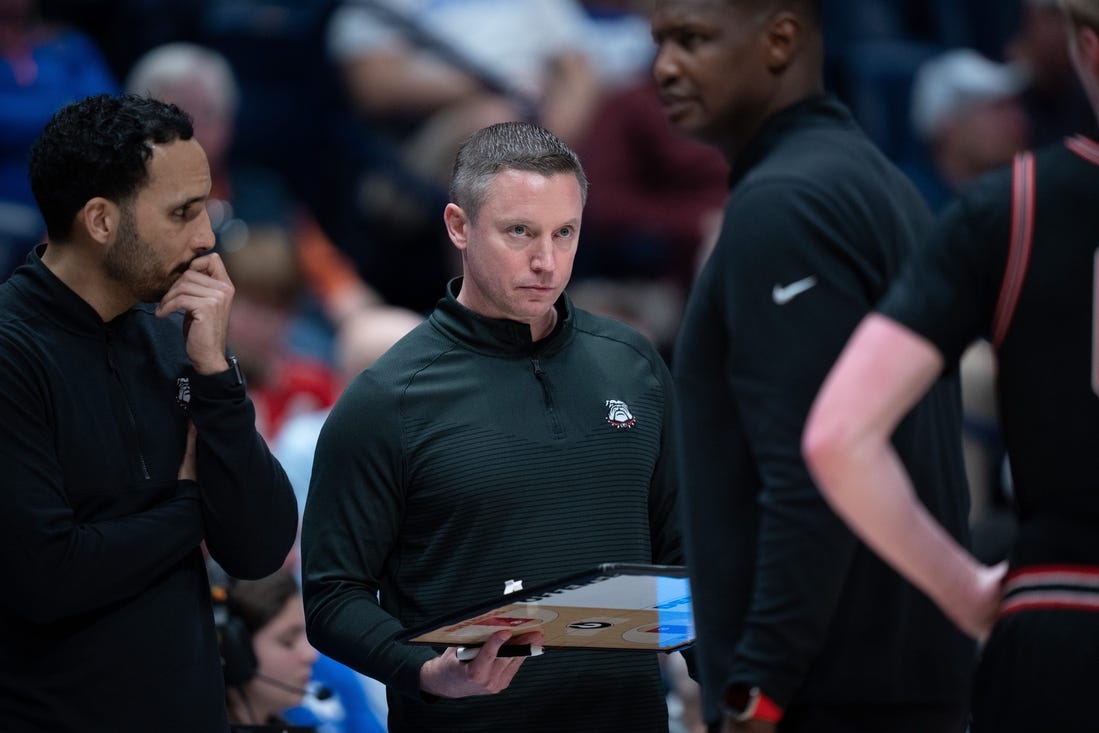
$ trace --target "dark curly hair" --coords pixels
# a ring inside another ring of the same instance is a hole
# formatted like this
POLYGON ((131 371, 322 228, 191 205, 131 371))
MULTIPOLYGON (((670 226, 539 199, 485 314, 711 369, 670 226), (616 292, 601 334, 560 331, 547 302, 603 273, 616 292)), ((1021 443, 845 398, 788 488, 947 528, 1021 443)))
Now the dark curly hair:
POLYGON ((177 106, 130 94, 116 96, 104 95, 91 96, 68 105, 57 112, 47 124, 31 151, 29 165, 30 183, 51 240, 65 240, 70 236, 75 215, 90 198, 100 196, 120 204, 131 199, 148 179, 147 161, 152 157, 153 145, 191 139, 193 135, 192 119, 177 106))

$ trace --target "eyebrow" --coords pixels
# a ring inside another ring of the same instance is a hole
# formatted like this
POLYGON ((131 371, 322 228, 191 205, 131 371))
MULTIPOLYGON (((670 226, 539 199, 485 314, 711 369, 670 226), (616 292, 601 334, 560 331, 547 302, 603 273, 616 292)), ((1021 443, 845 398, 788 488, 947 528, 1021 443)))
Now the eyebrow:
POLYGON ((172 206, 172 210, 180 208, 187 208, 196 203, 204 203, 209 197, 205 195, 200 195, 198 196, 194 196, 187 199, 172 206))

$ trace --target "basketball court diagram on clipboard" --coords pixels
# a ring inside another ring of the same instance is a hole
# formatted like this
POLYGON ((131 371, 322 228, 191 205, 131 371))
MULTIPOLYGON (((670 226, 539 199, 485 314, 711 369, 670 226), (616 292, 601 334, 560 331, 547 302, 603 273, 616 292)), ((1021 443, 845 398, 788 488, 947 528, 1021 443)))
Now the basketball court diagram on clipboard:
POLYGON ((627 651, 672 652, 690 646, 695 639, 690 590, 685 566, 672 566, 608 563, 578 574, 509 595, 442 617, 403 632, 398 639, 407 643, 440 646, 478 646, 494 633, 506 628, 515 635, 538 630, 545 636, 541 647, 548 649, 584 648, 627 651))

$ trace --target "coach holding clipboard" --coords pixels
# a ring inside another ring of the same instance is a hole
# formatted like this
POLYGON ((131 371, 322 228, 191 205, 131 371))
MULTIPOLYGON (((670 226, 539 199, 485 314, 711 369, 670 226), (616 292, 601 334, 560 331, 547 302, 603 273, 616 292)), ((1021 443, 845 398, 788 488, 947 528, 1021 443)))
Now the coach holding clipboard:
MULTIPOLYGON (((587 181, 577 156, 550 132, 528 123, 504 123, 477 131, 459 150, 443 222, 461 258, 463 276, 452 281, 431 316, 352 382, 331 413, 319 439, 303 527, 304 587, 309 638, 320 651, 388 685, 389 731, 622 731, 667 733, 669 721, 656 654, 561 649, 535 658, 496 657, 510 630, 491 636, 473 662, 463 665, 452 646, 444 654, 396 641, 402 630, 502 593, 505 579, 522 578, 531 586, 607 562, 682 564, 670 448, 671 377, 659 354, 645 338, 627 325, 578 310, 564 293, 578 245, 587 181)), ((538 634, 514 639, 518 643, 541 643, 538 634)))

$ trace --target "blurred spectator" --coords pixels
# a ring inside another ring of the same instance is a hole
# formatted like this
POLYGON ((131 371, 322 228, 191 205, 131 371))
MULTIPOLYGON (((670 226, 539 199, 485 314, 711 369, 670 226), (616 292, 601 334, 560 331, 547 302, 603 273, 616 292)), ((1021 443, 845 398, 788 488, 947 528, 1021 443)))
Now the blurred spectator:
MULTIPOLYGON (((408 309, 389 306, 380 306, 360 311, 342 323, 336 338, 335 359, 339 378, 344 385, 369 366, 391 346, 423 320, 422 316, 408 309)), ((274 441, 273 452, 285 469, 298 499, 299 517, 305 506, 317 439, 328 413, 328 408, 296 415, 287 421, 274 441)), ((317 667, 316 677, 334 688, 351 675, 365 697, 358 706, 346 705, 347 723, 345 730, 349 733, 369 730, 370 721, 385 721, 388 708, 384 685, 322 655, 317 667)), ((353 699, 350 692, 342 692, 341 696, 345 702, 353 699)), ((300 573, 300 568, 296 563, 293 570, 300 573)))
POLYGON ((976 558, 990 565, 1006 559, 1017 536, 1018 527, 1013 510, 1011 478, 1003 437, 999 427, 999 414, 996 395, 997 371, 996 354, 988 340, 980 339, 966 349, 960 361, 963 413, 963 452, 971 500, 970 512, 971 550, 976 558))
MULTIPOLYGON (((349 0, 332 16, 329 51, 342 65, 350 93, 359 110, 371 119, 424 125, 424 133, 411 146, 416 152, 410 159, 438 180, 446 181, 457 142, 485 123, 537 114, 539 121, 569 143, 580 138, 609 77, 623 70, 600 66, 594 26, 583 7, 574 0, 527 0, 521 3, 502 3, 491 0, 463 0, 441 4, 427 0, 349 0), (445 116, 428 120, 440 112, 445 116)), ((638 25, 637 36, 647 38, 638 25)))
POLYGON ((383 686, 320 653, 313 668, 313 676, 308 688, 311 694, 306 695, 300 706, 285 711, 286 721, 298 726, 314 726, 318 733, 385 733, 386 710, 383 686), (379 694, 381 702, 380 708, 376 707, 379 694))
POLYGON ((102 50, 108 64, 116 78, 123 79, 137 59, 148 50, 171 41, 196 39, 200 17, 204 8, 226 0, 38 0, 43 16, 48 20, 80 28, 92 38, 102 50))
MULTIPOLYGON (((1009 163, 1015 154, 1029 146, 1029 121, 1019 95, 1027 88, 1027 72, 1017 64, 998 64, 970 49, 956 49, 937 56, 922 64, 913 86, 912 119, 914 130, 930 149, 932 169, 924 177, 913 176, 934 209, 940 209, 967 183, 980 175, 1009 163)), ((1003 484, 1005 456, 995 406, 996 356, 987 341, 974 342, 961 360, 963 411, 963 449, 971 500, 970 520, 974 553, 992 563, 1005 557, 1013 534, 1004 530, 1005 520, 1011 517, 1003 484)))
POLYGON ((1018 67, 994 62, 970 49, 955 49, 932 57, 919 67, 913 82, 911 112, 913 129, 929 150, 931 168, 925 180, 918 181, 932 208, 937 210, 951 198, 961 185, 981 174, 1010 162, 1015 153, 1027 147, 1029 139, 1028 120, 1019 96, 1026 86, 1026 75, 1018 67))
MULTIPOLYGON (((178 105, 193 117, 196 138, 207 152, 213 183, 208 210, 221 247, 233 247, 233 240, 246 238, 248 226, 269 225, 286 229, 291 235, 307 290, 315 298, 330 326, 336 324, 361 307, 379 301, 379 296, 360 278, 353 263, 333 245, 307 209, 295 199, 278 174, 270 169, 231 161, 237 110, 240 94, 233 70, 219 52, 190 43, 174 43, 154 48, 137 62, 127 78, 127 88, 134 93, 149 95, 178 105)), ((327 335, 314 333, 301 335, 303 349, 322 357, 328 357, 327 335)))
MULTIPOLYGON (((629 324, 646 336, 661 353, 666 361, 670 361, 671 353, 685 301, 685 293, 667 280, 643 279, 629 277, 609 278, 589 278, 579 280, 569 288, 569 294, 576 306, 629 324)), ((584 246, 591 245, 585 236, 584 246)))
POLYGON ((229 321, 229 339, 245 377, 248 391, 255 405, 257 429, 271 444, 286 420, 296 414, 314 411, 331 406, 339 394, 340 384, 333 370, 321 359, 290 351, 289 345, 290 326, 300 303, 303 276, 298 257, 288 232, 275 226, 248 227, 244 240, 226 246, 221 250, 226 269, 235 287, 234 308, 229 321))
POLYGON ((30 248, 44 239, 45 229, 31 192, 27 174, 28 157, 31 146, 53 113, 66 104, 96 93, 117 91, 117 84, 98 48, 88 36, 76 29, 45 24, 39 18, 36 0, 0 0, 0 280, 4 279, 23 260, 30 248))
POLYGON ((305 634, 305 615, 298 583, 288 571, 282 570, 255 581, 237 581, 229 585, 224 616, 218 623, 219 642, 226 688, 226 700, 230 724, 237 730, 249 730, 248 726, 285 725, 284 711, 301 704, 306 695, 318 653, 309 644, 305 634))
POLYGON ((574 145, 583 138, 604 93, 645 73, 652 49, 646 20, 623 3, 593 4, 591 12, 576 0, 526 0, 517 3, 494 0, 344 0, 329 22, 328 53, 341 70, 352 106, 357 110, 374 155, 356 185, 356 205, 364 219, 363 227, 387 246, 375 248, 361 271, 393 273, 393 277, 377 280, 388 300, 420 310, 430 310, 437 298, 437 284, 457 274, 458 263, 438 224, 437 212, 447 203, 446 188, 457 144, 476 129, 505 120, 534 119, 574 145), (416 296, 399 300, 383 288, 396 281, 416 296))
POLYGON ((398 307, 379 306, 362 310, 343 324, 336 337, 335 363, 341 380, 345 384, 371 365, 395 343, 423 320, 423 316, 410 310, 398 307))
POLYGON ((664 279, 684 294, 691 284, 706 231, 706 223, 719 213, 727 195, 729 167, 723 157, 712 148, 680 134, 669 125, 652 83, 646 80, 609 94, 601 105, 578 151, 593 183, 585 213, 583 233, 585 245, 578 254, 574 277, 580 280, 590 277, 664 279))
POLYGON ((662 675, 668 688, 667 698, 669 713, 669 733, 706 733, 708 728, 702 716, 700 687, 698 682, 691 678, 688 666, 682 654, 680 652, 658 656, 662 675))
POLYGON ((1069 134, 1084 133, 1094 137, 1097 131, 1096 121, 1067 51, 1068 45, 1067 29, 1058 0, 1022 0, 1020 26, 1005 50, 1005 55, 1026 70, 1030 82, 1023 94, 1023 101, 1032 124, 1032 143, 1035 147, 1058 142, 1069 134))
POLYGON ((232 156, 277 172, 340 248, 353 255, 366 237, 350 228, 345 214, 353 195, 349 183, 369 143, 359 137, 340 77, 325 53, 325 29, 338 0, 204 0, 196 42, 219 52, 232 67, 240 93, 232 156))
MULTIPOLYGON (((360 372, 366 369, 391 346, 423 320, 422 316, 408 309, 390 306, 379 306, 362 310, 344 322, 337 333, 335 355, 337 374, 341 384, 345 385, 360 372)), ((317 438, 328 412, 327 408, 297 415, 286 423, 274 442, 273 452, 283 465, 298 498, 299 517, 305 506, 317 438)))

